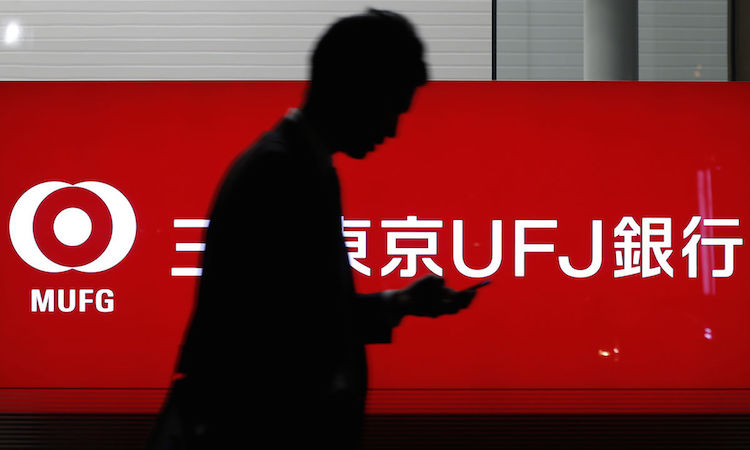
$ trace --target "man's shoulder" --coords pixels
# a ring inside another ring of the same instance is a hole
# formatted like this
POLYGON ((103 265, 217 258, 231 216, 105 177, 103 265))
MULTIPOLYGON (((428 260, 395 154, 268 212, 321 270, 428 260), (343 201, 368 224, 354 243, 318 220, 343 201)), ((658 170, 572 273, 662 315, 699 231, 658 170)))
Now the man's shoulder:
POLYGON ((311 167, 304 158, 305 152, 294 125, 284 118, 274 128, 267 132, 234 159, 226 172, 217 194, 216 204, 233 203, 240 199, 247 200, 251 195, 282 196, 286 192, 296 192, 305 189, 311 177, 311 167))
POLYGON ((227 175, 227 180, 237 180, 246 178, 249 174, 262 177, 275 176, 293 169, 296 165, 295 160, 296 153, 293 141, 282 130, 280 125, 265 133, 239 155, 233 162, 227 175))
POLYGON ((235 165, 257 165, 289 163, 292 157, 292 145, 287 137, 277 127, 272 130, 268 131, 246 149, 236 160, 235 165))

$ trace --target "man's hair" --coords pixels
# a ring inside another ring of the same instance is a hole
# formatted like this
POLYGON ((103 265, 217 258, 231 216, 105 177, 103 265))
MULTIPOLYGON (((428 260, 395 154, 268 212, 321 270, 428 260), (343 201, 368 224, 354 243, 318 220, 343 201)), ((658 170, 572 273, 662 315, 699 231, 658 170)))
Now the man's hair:
POLYGON ((342 18, 333 24, 319 40, 312 56, 310 93, 316 90, 327 92, 347 86, 396 87, 416 87, 425 84, 427 80, 427 69, 423 59, 424 48, 412 24, 402 15, 387 10, 368 9, 365 13, 342 18))

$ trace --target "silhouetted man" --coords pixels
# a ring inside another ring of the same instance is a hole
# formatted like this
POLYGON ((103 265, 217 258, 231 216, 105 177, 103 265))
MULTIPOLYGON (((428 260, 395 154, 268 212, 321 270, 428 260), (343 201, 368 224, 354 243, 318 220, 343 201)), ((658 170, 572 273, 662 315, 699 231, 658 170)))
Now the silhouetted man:
POLYGON ((354 289, 342 230, 339 184, 330 156, 338 150, 360 160, 387 137, 395 137, 399 116, 409 109, 415 89, 427 82, 422 45, 410 23, 398 14, 372 10, 337 21, 319 41, 312 58, 312 75, 303 108, 294 110, 235 161, 216 197, 207 234, 197 305, 179 360, 178 371, 185 376, 175 383, 163 420, 167 428, 178 428, 189 448, 355 448, 359 440, 367 385, 365 343, 390 343, 392 330, 406 314, 432 316, 456 312, 470 303, 475 291, 454 291, 445 287, 442 278, 425 277, 406 289, 373 294, 357 294, 354 289))

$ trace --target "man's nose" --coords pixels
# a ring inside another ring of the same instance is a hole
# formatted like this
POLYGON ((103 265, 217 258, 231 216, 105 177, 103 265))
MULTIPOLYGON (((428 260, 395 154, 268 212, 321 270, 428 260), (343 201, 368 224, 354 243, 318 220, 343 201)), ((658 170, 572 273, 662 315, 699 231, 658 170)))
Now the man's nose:
POLYGON ((386 136, 390 138, 392 138, 396 136, 398 124, 399 117, 397 115, 396 117, 388 122, 386 129, 386 136))

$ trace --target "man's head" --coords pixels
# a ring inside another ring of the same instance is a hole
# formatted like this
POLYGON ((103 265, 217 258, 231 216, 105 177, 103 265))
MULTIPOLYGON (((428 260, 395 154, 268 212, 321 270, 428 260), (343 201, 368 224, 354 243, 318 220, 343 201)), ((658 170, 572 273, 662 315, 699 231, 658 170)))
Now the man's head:
POLYGON ((384 139, 395 135, 399 116, 409 109, 413 95, 417 87, 426 84, 427 72, 423 57, 423 46, 410 22, 402 16, 388 11, 370 9, 363 14, 343 18, 332 25, 319 41, 312 56, 311 80, 304 109, 313 115, 324 129, 325 137, 336 150, 340 150, 355 158, 362 158, 384 139))

